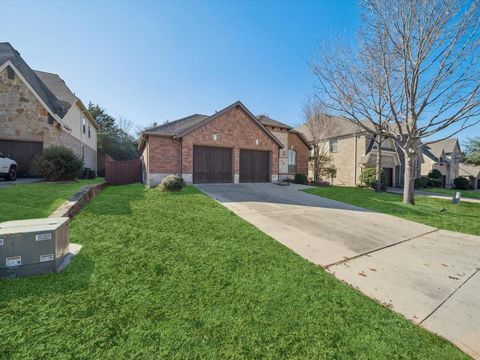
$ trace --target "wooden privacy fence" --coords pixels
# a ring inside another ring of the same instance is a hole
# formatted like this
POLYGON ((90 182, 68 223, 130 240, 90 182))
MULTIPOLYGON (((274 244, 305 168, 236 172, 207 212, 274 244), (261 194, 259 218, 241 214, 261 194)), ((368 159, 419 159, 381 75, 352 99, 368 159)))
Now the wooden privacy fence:
POLYGON ((129 160, 123 161, 114 161, 111 157, 107 156, 105 158, 105 179, 109 184, 114 185, 121 185, 134 183, 142 181, 142 163, 140 159, 129 160))

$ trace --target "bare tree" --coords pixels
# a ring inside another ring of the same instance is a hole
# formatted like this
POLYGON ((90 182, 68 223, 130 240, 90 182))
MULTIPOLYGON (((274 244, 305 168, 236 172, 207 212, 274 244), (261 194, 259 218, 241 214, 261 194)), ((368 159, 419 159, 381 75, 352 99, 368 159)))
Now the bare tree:
MULTIPOLYGON (((331 64, 320 64, 315 70, 320 83, 321 96, 333 109, 346 114, 355 122, 362 117, 369 119, 368 113, 381 113, 360 97, 370 93, 365 89, 373 89, 372 94, 382 97, 382 114, 387 119, 381 131, 383 136, 392 138, 403 151, 405 158, 404 191, 403 203, 414 204, 414 165, 423 145, 448 138, 480 122, 480 102, 479 37, 480 1, 463 2, 455 0, 399 0, 395 1, 379 0, 363 0, 362 5, 363 13, 358 50, 348 48, 348 52, 338 53, 340 71, 334 72, 341 77, 332 81, 331 64), (369 75, 367 63, 371 65, 379 75, 372 80, 369 75), (333 89, 333 95, 325 93, 327 89, 333 89), (435 140, 428 140, 435 135, 439 137, 435 140), (367 59, 369 52, 374 55, 367 59)), ((334 56, 325 56, 333 62, 334 56)))
POLYGON ((325 175, 333 175, 333 168, 328 165, 330 161, 330 157, 326 146, 325 139, 333 136, 338 128, 338 124, 335 119, 325 113, 324 109, 320 103, 314 99, 311 99, 306 102, 303 108, 305 122, 304 123, 309 133, 313 148, 312 164, 314 181, 317 182, 325 175))
POLYGON ((132 121, 128 119, 123 117, 119 117, 117 121, 118 128, 124 132, 126 134, 130 134, 131 131, 134 125, 132 121))
POLYGON ((320 44, 317 54, 312 64, 312 70, 317 79, 316 90, 316 95, 320 103, 329 111, 353 122, 358 126, 359 130, 371 135, 376 144, 376 191, 381 191, 382 155, 382 144, 387 136, 388 121, 391 115, 385 85, 385 81, 380 64, 377 62, 379 50, 367 36, 367 32, 363 29, 359 29, 359 47, 354 49, 344 45, 342 41, 337 41, 333 44, 324 43, 320 44))

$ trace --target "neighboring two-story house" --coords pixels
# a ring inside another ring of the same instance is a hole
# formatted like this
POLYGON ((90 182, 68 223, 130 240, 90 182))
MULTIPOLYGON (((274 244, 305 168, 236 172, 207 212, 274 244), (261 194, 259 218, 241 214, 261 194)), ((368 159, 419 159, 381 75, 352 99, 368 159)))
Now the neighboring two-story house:
POLYGON ((63 145, 71 149, 84 160, 85 166, 96 171, 97 167, 97 124, 82 102, 66 85, 59 75, 46 72, 32 70, 15 49, 8 43, 0 43, 0 152, 8 154, 17 161, 19 175, 28 175, 33 158, 45 148, 52 145, 63 145))
MULTIPOLYGON (((368 133, 360 126, 342 117, 336 117, 331 121, 335 121, 336 125, 332 135, 327 138, 322 139, 321 144, 323 151, 330 155, 332 164, 336 167, 336 177, 333 179, 322 179, 337 185, 352 186, 356 186, 360 184, 360 175, 365 168, 376 167, 377 151, 377 146, 372 135, 368 133)), ((392 139, 384 139, 382 146, 382 165, 387 177, 387 186, 392 187, 402 187, 404 176, 404 159, 403 152, 398 147, 392 139)), ((302 125, 296 129, 304 134, 312 142, 312 137, 306 125, 302 125)), ((420 170, 421 156, 419 156, 414 165, 414 172, 416 177, 420 176, 420 170)), ((313 174, 310 168, 309 177, 313 179, 313 174)), ((364 126, 368 126, 367 122, 364 126)))
POLYGON ((422 146, 423 159, 421 170, 421 176, 427 176, 434 168, 440 171, 443 177, 443 186, 449 188, 454 186, 453 182, 459 175, 459 168, 461 153, 461 151, 458 139, 454 138, 453 138, 422 146))
POLYGON ((459 166, 459 175, 460 177, 464 177, 468 179, 473 190, 480 190, 480 166, 477 166, 468 164, 460 163, 459 166))

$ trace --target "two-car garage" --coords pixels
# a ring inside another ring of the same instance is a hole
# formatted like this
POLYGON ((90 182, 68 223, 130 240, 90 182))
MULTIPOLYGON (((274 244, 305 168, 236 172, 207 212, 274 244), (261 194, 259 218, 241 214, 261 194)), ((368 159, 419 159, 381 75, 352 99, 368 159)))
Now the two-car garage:
POLYGON ((180 174, 187 183, 201 184, 210 183, 254 183, 278 181, 279 175, 279 150, 285 145, 272 133, 240 102, 236 102, 231 105, 209 116, 196 114, 160 125, 142 133, 139 146, 145 163, 144 180, 147 186, 155 186, 170 174, 180 174))
MULTIPOLYGON (((193 145, 193 183, 234 183, 234 149, 229 148, 206 146, 199 146, 193 145)), ((270 182, 270 152, 266 151, 245 149, 239 149, 239 182, 243 183, 270 182)))

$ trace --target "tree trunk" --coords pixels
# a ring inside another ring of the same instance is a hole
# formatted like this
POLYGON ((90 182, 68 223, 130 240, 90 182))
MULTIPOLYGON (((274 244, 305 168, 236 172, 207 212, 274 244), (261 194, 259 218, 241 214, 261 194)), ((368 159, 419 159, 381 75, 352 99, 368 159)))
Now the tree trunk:
POLYGON ((382 176, 382 157, 381 144, 381 140, 377 142, 377 148, 376 169, 376 178, 375 191, 377 192, 381 192, 382 190, 382 184, 381 180, 382 176))
POLYGON ((314 182, 317 183, 319 182, 319 145, 317 144, 318 145, 314 145, 313 164, 313 168, 314 182))
POLYGON ((406 151, 405 154, 405 161, 404 182, 403 199, 403 203, 408 204, 415 205, 414 194, 414 173, 413 164, 414 162, 413 155, 406 151))

